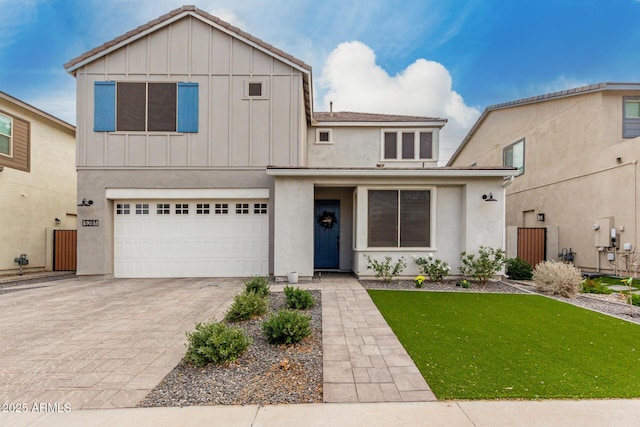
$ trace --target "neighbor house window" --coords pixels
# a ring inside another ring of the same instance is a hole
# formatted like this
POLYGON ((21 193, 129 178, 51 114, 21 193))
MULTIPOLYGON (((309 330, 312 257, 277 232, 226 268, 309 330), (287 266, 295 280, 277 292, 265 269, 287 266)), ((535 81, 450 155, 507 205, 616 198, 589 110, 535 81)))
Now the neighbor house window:
POLYGON ((429 160, 434 158, 433 147, 433 132, 418 131, 410 130, 404 130, 400 131, 383 131, 382 152, 383 160, 429 160))
POLYGON ((640 136, 640 97, 624 97, 623 120, 623 137, 628 138, 634 138, 640 136))
POLYGON ((0 114, 0 154, 4 155, 11 156, 12 142, 12 134, 13 122, 12 118, 3 114, 0 114))
POLYGON ((431 243, 430 231, 431 225, 430 198, 431 190, 368 190, 368 247, 430 247, 431 243))
POLYGON ((176 132, 198 132, 198 83, 182 82, 174 83, 131 82, 97 81, 94 85, 94 131, 99 132, 123 131, 176 132))
POLYGON ((524 174, 524 148, 525 140, 523 139, 504 148, 503 153, 503 165, 517 168, 520 174, 524 174))

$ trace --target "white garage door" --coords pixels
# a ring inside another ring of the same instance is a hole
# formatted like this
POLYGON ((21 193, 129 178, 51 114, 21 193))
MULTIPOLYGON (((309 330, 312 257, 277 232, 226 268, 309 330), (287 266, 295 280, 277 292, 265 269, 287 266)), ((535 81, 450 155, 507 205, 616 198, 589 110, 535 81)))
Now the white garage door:
POLYGON ((268 274, 269 221, 267 200, 159 200, 131 201, 115 200, 114 205, 114 276, 124 278, 157 277, 241 277, 268 274))

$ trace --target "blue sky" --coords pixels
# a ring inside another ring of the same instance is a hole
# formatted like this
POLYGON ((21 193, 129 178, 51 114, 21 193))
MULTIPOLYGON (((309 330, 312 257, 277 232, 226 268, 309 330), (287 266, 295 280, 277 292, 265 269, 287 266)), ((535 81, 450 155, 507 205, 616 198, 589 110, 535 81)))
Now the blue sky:
POLYGON ((640 0, 334 0, 203 0, 198 2, 164 0, 0 0, 3 19, 0 23, 0 90, 75 124, 75 80, 62 69, 65 62, 107 41, 184 4, 192 4, 223 19, 305 61, 313 67, 315 110, 327 110, 328 100, 334 100, 334 109, 447 117, 449 122, 443 133, 443 142, 452 152, 485 107, 492 104, 603 81, 640 82, 640 0))

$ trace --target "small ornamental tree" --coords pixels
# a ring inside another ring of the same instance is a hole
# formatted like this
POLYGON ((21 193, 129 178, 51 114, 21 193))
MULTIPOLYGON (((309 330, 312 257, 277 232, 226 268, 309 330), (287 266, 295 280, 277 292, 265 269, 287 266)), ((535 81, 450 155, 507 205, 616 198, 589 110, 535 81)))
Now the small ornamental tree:
POLYGON ((460 254, 461 265, 459 268, 461 274, 472 277, 484 286, 491 277, 500 271, 506 259, 506 254, 504 250, 491 248, 490 247, 480 246, 478 254, 469 254, 465 251, 460 254))

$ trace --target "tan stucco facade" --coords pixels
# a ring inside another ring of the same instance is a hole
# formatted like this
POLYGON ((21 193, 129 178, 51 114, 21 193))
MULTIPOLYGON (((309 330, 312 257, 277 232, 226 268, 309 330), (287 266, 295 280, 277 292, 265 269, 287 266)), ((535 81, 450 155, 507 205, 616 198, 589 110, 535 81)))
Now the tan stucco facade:
MULTIPOLYGON (((635 248, 638 241, 638 162, 640 155, 640 138, 623 138, 623 96, 640 96, 640 84, 602 84, 597 88, 558 94, 488 108, 449 163, 453 166, 476 165, 502 165, 504 148, 519 141, 524 141, 524 173, 516 177, 506 189, 506 225, 514 227, 548 227, 557 241, 556 249, 547 251, 547 259, 558 259, 560 252, 574 251, 574 264, 586 270, 599 270, 629 274, 624 270, 627 258, 618 253, 616 262, 609 262, 607 253, 616 248, 597 247, 596 241, 612 231, 603 227, 595 230, 593 226, 604 218, 610 219, 620 248, 627 242, 635 248), (538 214, 544 214, 544 220, 539 220, 538 214)), ((512 245, 510 254, 516 253, 512 245)))
POLYGON ((52 266, 52 229, 76 229, 76 187, 75 152, 75 131, 74 127, 31 106, 0 93, 0 110, 27 121, 30 129, 30 171, 23 171, 4 166, 0 172, 0 196, 3 206, 0 212, 0 274, 9 274, 17 272, 20 267, 13 260, 21 254, 27 254, 29 270, 50 270, 52 266))

